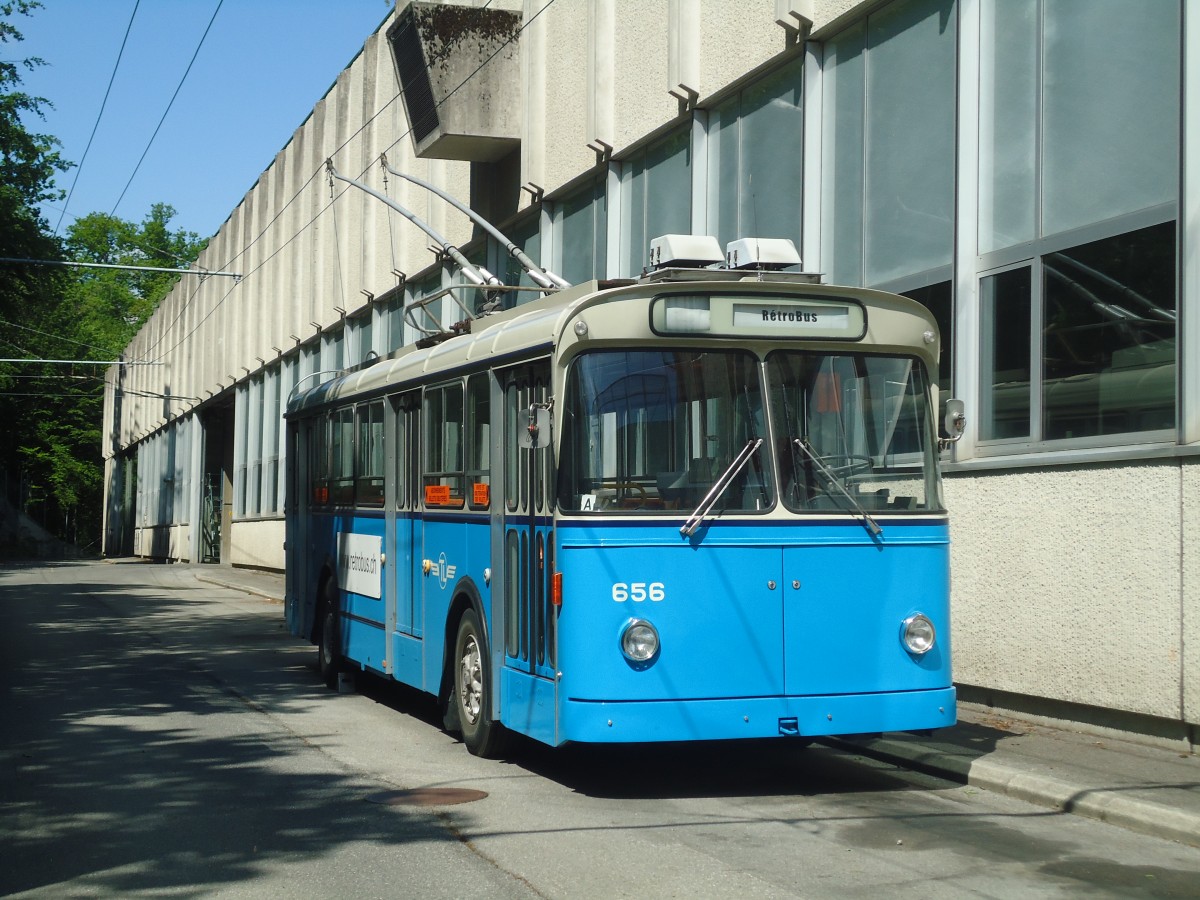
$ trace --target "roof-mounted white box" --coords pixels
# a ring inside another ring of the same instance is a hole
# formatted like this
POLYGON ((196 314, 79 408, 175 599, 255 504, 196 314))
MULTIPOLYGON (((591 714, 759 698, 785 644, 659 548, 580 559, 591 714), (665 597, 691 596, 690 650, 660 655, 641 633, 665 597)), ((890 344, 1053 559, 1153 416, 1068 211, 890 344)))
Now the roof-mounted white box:
POLYGON ((801 266, 801 258, 791 240, 775 238, 744 238, 728 243, 726 249, 726 263, 729 269, 748 269, 775 270, 801 266))
POLYGON ((700 236, 669 234, 653 238, 650 243, 649 265, 651 269, 672 268, 698 268, 721 263, 724 259, 716 237, 704 235, 700 236))

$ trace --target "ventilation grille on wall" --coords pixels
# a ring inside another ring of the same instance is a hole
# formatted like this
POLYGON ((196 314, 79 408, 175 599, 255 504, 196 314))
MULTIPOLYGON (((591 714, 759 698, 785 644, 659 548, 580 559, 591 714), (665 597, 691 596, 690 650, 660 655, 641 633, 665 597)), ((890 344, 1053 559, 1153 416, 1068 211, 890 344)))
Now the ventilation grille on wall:
POLYGON ((417 26, 413 15, 409 14, 401 17, 387 35, 403 93, 404 101, 416 144, 422 141, 437 129, 439 122, 430 79, 417 26))

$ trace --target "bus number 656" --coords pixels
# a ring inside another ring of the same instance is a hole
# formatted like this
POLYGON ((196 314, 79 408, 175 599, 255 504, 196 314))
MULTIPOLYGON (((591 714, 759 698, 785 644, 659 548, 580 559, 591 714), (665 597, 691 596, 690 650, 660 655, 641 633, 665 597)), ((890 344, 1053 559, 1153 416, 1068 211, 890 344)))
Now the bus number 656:
POLYGON ((612 599, 616 602, 624 602, 629 599, 635 602, 642 602, 648 599, 654 602, 665 600, 665 585, 661 582, 653 582, 648 584, 643 582, 625 583, 620 582, 612 584, 612 599))

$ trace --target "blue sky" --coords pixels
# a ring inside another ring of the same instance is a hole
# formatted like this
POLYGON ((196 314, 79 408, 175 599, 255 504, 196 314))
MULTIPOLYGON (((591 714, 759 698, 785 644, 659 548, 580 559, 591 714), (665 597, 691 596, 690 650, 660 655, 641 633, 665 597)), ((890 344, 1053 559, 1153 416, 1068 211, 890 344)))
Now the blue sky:
MULTIPOLYGON (((393 7, 387 0, 42 0, 43 8, 11 20, 26 40, 0 46, 4 59, 40 57, 48 64, 22 75, 24 90, 53 102, 44 122, 26 121, 29 129, 57 136, 65 159, 82 164, 60 231, 75 218, 97 210, 140 222, 155 201, 168 203, 178 211, 170 226, 209 236, 215 232, 393 7), (106 105, 104 99, 128 27, 129 36, 106 105), (179 84, 211 19, 213 23, 185 80, 179 84), (152 144, 150 139, 178 87, 178 94, 152 144), (83 156, 103 103, 104 112, 85 160, 83 156), (130 178, 148 144, 150 148, 131 183, 130 178)), ((43 209, 52 229, 59 222, 62 203, 43 209)), ((70 190, 76 168, 58 177, 61 188, 70 190)))

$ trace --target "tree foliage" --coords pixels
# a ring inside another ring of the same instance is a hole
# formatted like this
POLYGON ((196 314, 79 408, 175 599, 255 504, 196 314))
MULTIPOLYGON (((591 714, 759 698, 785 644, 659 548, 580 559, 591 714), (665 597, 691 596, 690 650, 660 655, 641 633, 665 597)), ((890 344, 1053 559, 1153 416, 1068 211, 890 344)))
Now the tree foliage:
MULTIPOLYGON (((4 422, 5 440, 0 443, 0 469, 4 494, 53 533, 85 547, 96 544, 100 534, 103 469, 101 453, 104 366, 86 363, 59 365, 36 361, 48 359, 114 361, 179 278, 171 273, 57 267, 24 263, 0 263, 0 357, 31 361, 0 364, 0 421, 4 422)), ((164 203, 155 204, 140 224, 95 212, 76 220, 62 240, 52 235, 38 204, 63 198, 54 176, 70 170, 53 137, 30 131, 22 122, 40 118, 49 101, 20 91, 22 69, 31 70, 42 61, 0 62, 0 257, 23 260, 54 260, 185 269, 205 245, 194 233, 169 229, 176 210, 164 203)), ((28 15, 40 5, 32 0, 0 0, 0 44, 20 42, 13 15, 28 15)))

